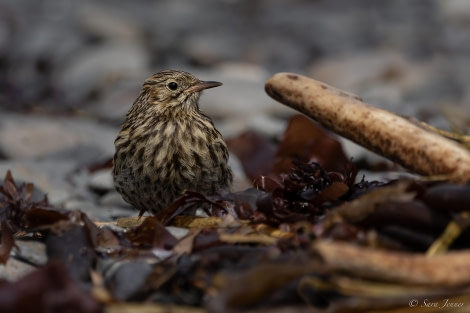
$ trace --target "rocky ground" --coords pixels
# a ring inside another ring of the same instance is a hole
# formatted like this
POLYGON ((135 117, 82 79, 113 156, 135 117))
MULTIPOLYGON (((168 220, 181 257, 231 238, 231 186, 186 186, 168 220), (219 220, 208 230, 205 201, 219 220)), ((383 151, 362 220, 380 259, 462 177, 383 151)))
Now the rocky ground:
MULTIPOLYGON (((452 115, 453 121, 463 127, 469 125, 468 103, 470 99, 470 3, 464 0, 418 1, 400 0, 396 1, 336 0, 331 1, 215 0, 147 1, 0 0, 0 178, 10 169, 15 179, 33 182, 46 194, 53 205, 71 209, 80 209, 97 221, 111 221, 117 218, 137 214, 114 192, 109 168, 93 169, 111 158, 114 150, 113 142, 125 114, 135 98, 144 79, 156 71, 167 68, 188 70, 203 79, 222 81, 224 86, 206 92, 201 101, 201 108, 212 117, 225 137, 230 138, 250 128, 270 138, 277 138, 284 130, 287 120, 294 112, 271 100, 264 92, 264 82, 274 73, 280 71, 295 71, 360 95, 367 102, 406 115, 414 116, 441 127, 449 127, 441 109, 452 115)), ((246 186, 246 178, 232 155, 239 189, 246 186)), ((349 154, 357 158, 364 154, 362 150, 347 143, 349 154)))

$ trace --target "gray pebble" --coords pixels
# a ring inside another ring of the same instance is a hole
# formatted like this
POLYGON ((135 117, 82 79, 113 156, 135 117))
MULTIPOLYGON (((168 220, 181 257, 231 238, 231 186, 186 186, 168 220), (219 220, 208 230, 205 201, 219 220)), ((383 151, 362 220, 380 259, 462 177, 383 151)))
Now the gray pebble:
POLYGON ((101 194, 103 194, 109 191, 115 190, 114 183, 113 184, 112 170, 110 169, 103 169, 90 174, 88 181, 88 187, 93 190, 101 194))

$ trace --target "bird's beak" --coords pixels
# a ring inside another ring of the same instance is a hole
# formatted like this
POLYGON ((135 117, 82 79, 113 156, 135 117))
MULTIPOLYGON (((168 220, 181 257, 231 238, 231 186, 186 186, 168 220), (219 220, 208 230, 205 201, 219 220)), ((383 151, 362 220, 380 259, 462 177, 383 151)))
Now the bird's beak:
POLYGON ((214 81, 198 81, 198 82, 187 89, 186 92, 190 93, 199 92, 205 89, 213 88, 222 85, 222 83, 214 81))

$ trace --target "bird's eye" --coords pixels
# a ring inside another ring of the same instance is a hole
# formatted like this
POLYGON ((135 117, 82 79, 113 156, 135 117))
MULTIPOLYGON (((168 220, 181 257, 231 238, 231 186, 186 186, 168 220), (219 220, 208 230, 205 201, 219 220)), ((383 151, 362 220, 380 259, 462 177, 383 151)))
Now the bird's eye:
POLYGON ((169 89, 174 91, 175 90, 178 88, 178 84, 175 82, 171 82, 167 85, 169 89))

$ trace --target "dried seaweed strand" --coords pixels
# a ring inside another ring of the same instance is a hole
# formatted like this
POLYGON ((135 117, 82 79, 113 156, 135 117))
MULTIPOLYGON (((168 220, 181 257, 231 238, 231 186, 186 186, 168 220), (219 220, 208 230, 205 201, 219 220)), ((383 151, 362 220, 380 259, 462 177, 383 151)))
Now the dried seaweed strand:
POLYGON ((458 238, 463 231, 470 226, 470 212, 461 212, 454 220, 450 221, 445 229, 441 235, 433 243, 428 249, 426 253, 427 256, 432 256, 442 254, 446 252, 454 241, 458 238))

